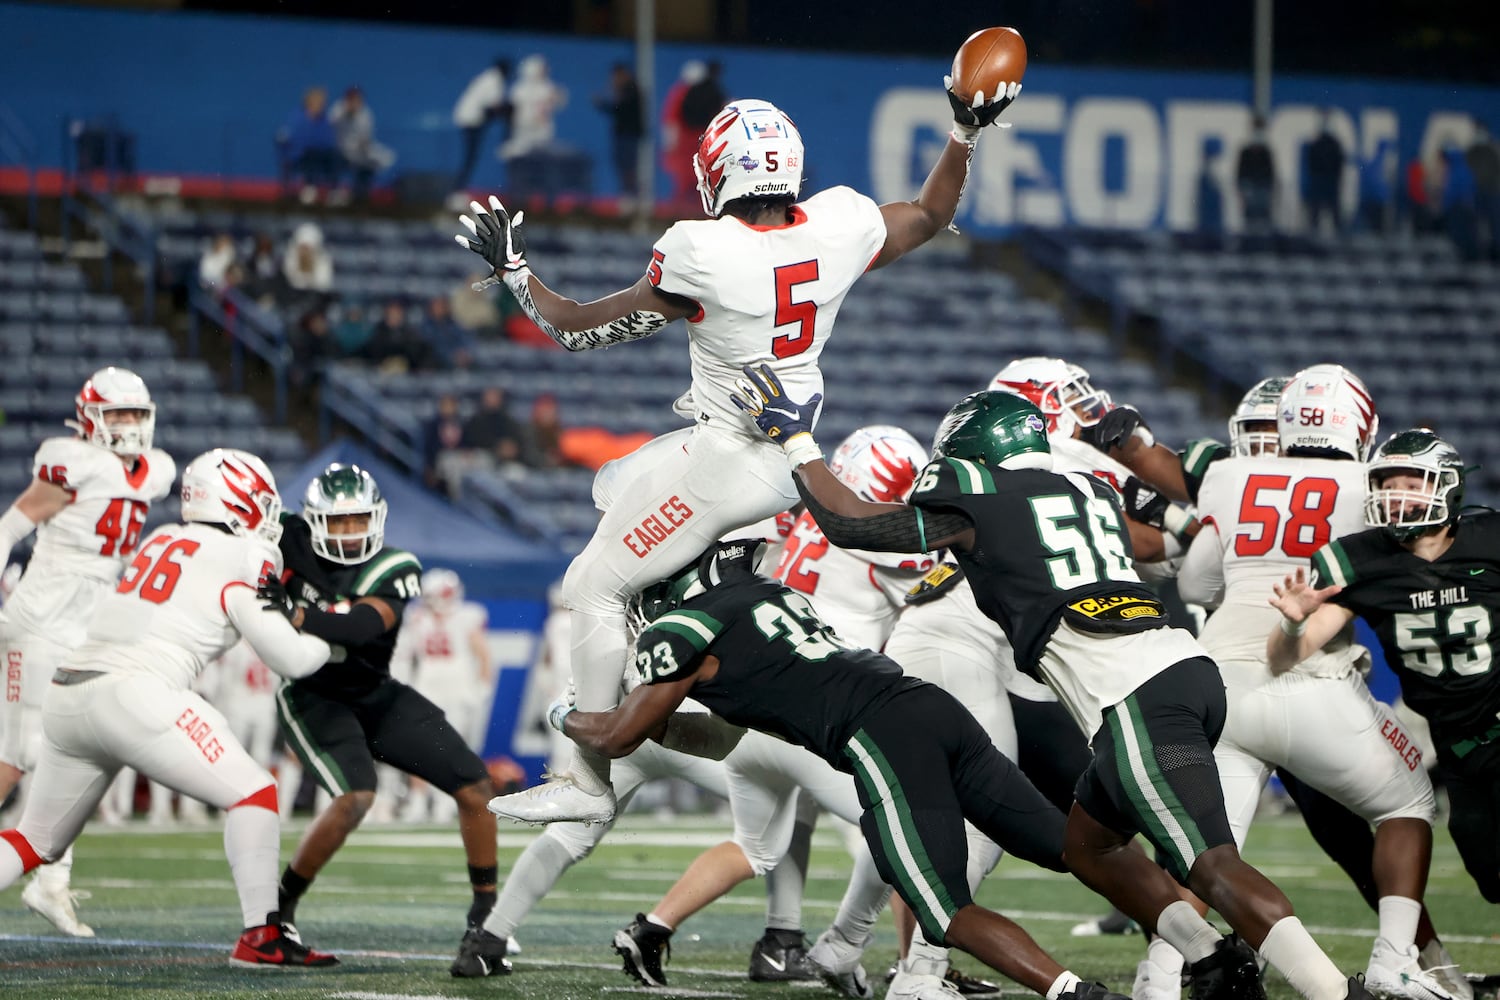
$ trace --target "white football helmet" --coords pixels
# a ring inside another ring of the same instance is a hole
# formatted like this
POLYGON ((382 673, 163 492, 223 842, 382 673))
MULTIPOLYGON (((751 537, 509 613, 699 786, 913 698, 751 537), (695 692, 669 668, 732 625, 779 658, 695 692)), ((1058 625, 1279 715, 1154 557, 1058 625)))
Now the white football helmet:
POLYGON ((797 197, 800 192, 803 170, 804 146, 799 132, 790 118, 770 103, 758 100, 736 100, 727 105, 712 119, 702 136, 693 163, 704 211, 711 217, 718 218, 729 202, 745 197, 797 197))
POLYGON ((283 530, 280 520, 282 505, 271 471, 261 458, 239 449, 214 449, 193 459, 182 475, 181 498, 181 515, 184 521, 224 525, 237 536, 256 536, 274 545, 279 541, 283 530))
POLYGON ((1278 430, 1280 454, 1284 456, 1291 450, 1337 453, 1358 461, 1365 461, 1378 427, 1378 419, 1372 397, 1359 378, 1343 366, 1332 364, 1318 364, 1298 372, 1283 390, 1279 401, 1278 430))
POLYGON ((861 498, 869 502, 896 503, 904 501, 914 486, 917 473, 928 462, 927 452, 913 436, 900 427, 885 425, 873 425, 858 429, 846 438, 833 453, 829 466, 834 475, 861 498))
POLYGON ((135 373, 124 368, 108 367, 95 372, 85 383, 75 399, 76 427, 82 437, 123 457, 134 458, 150 449, 154 433, 155 405, 143 380, 135 373))
POLYGON ((1239 457, 1274 456, 1279 453, 1278 417, 1281 393, 1292 380, 1284 376, 1273 376, 1260 381, 1245 394, 1227 423, 1232 454, 1239 457), (1257 426, 1269 425, 1269 429, 1251 429, 1257 426))
POLYGON ((1071 439, 1077 428, 1093 426, 1114 406, 1109 393, 1091 386, 1088 372, 1082 367, 1059 358, 1034 356, 1015 360, 1004 367, 991 381, 988 389, 1010 392, 1028 399, 1043 413, 1049 435, 1058 434, 1071 439))
POLYGON ((452 570, 438 567, 428 570, 421 578, 422 602, 437 611, 447 611, 457 606, 464 598, 463 584, 458 574, 452 570))

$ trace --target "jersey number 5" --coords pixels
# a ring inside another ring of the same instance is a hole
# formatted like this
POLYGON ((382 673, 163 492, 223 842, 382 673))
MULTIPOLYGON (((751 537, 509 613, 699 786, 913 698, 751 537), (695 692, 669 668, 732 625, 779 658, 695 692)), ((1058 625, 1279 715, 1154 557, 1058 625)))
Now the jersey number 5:
POLYGON ((201 543, 188 539, 172 539, 166 535, 157 535, 139 553, 117 585, 117 593, 127 594, 139 587, 138 597, 149 602, 160 604, 171 598, 183 570, 176 558, 188 558, 199 549, 201 543), (163 543, 169 543, 157 555, 157 549, 163 543))
POLYGON ((811 301, 792 301, 792 292, 796 286, 818 280, 820 267, 816 259, 774 268, 776 304, 775 328, 797 324, 796 334, 774 336, 772 342, 772 353, 778 360, 804 353, 813 344, 817 305, 811 301))
MULTIPOLYGON (((1330 520, 1338 496, 1338 481, 1324 477, 1310 477, 1296 481, 1286 506, 1289 515, 1284 530, 1280 531, 1282 553, 1292 558, 1308 558, 1331 538, 1330 520)), ((1239 512, 1239 523, 1243 526, 1235 537, 1234 553, 1242 558, 1267 555, 1276 543, 1281 516, 1281 506, 1275 501, 1261 503, 1262 493, 1280 493, 1287 490, 1291 482, 1290 477, 1283 475, 1257 474, 1248 477, 1239 512)))

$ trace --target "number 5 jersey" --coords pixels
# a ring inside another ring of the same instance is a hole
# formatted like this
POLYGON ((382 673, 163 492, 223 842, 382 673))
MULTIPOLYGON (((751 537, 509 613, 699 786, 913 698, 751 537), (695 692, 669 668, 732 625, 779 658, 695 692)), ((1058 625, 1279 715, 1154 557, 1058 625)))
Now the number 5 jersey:
POLYGON ((59 437, 43 441, 34 458, 33 475, 69 491, 70 501, 61 511, 37 527, 35 547, 28 568, 0 615, 6 627, 44 635, 51 641, 67 648, 81 645, 94 612, 136 550, 151 503, 168 495, 176 477, 176 465, 166 452, 153 447, 128 466, 112 451, 80 439, 59 437))

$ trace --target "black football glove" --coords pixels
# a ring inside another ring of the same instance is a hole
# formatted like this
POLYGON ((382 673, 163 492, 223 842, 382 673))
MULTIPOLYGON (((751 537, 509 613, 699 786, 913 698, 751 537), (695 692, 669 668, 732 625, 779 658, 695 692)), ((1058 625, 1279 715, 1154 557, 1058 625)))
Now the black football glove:
POLYGON ((1130 476, 1122 489, 1123 505, 1126 514, 1130 519, 1160 530, 1165 530, 1166 517, 1171 504, 1167 498, 1135 476, 1130 476))
POLYGON ((1001 113, 1014 101, 1021 89, 1021 83, 1002 84, 999 92, 987 96, 982 92, 976 93, 971 101, 967 102, 957 96, 953 89, 952 77, 945 75, 944 84, 957 124, 971 128, 981 128, 993 124, 1001 113))
POLYGON ((1138 428, 1145 428, 1149 433, 1149 428, 1138 411, 1127 405, 1117 405, 1106 413, 1098 422, 1080 430, 1079 439, 1107 455, 1112 448, 1121 448, 1138 428))
POLYGON ((295 604, 279 577, 268 573, 262 580, 255 594, 264 604, 264 610, 280 613, 290 621, 293 617, 296 609, 295 604))
POLYGON ((525 239, 521 229, 525 212, 518 212, 512 217, 496 196, 491 195, 488 209, 475 200, 470 202, 471 215, 462 215, 458 218, 468 232, 454 237, 458 244, 478 254, 499 274, 517 272, 528 269, 525 239))

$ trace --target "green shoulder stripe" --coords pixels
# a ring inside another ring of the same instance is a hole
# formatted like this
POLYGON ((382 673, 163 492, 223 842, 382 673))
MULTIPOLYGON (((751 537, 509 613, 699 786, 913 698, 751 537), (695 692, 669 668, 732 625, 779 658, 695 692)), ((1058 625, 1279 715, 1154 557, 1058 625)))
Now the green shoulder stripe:
POLYGON ((662 616, 653 623, 650 629, 668 631, 685 639, 699 652, 704 651, 723 629, 723 625, 715 618, 702 612, 690 610, 677 610, 662 616))
POLYGON ((948 458, 947 462, 955 471, 961 491, 967 494, 993 494, 997 492, 992 473, 984 466, 966 459, 948 458))
POLYGON ((1332 585, 1347 587, 1355 581, 1356 575, 1353 566, 1342 544, 1337 541, 1331 541, 1312 556, 1313 575, 1312 583, 1320 588, 1332 585))
POLYGON ((416 557, 402 550, 386 550, 379 553, 361 571, 355 581, 352 589, 355 597, 371 595, 389 578, 400 573, 421 574, 421 566, 416 557))
POLYGON ((1229 450, 1223 443, 1210 439, 1198 439, 1190 442, 1183 452, 1181 458, 1183 470, 1188 475, 1201 480, 1211 464, 1229 455, 1229 450))

